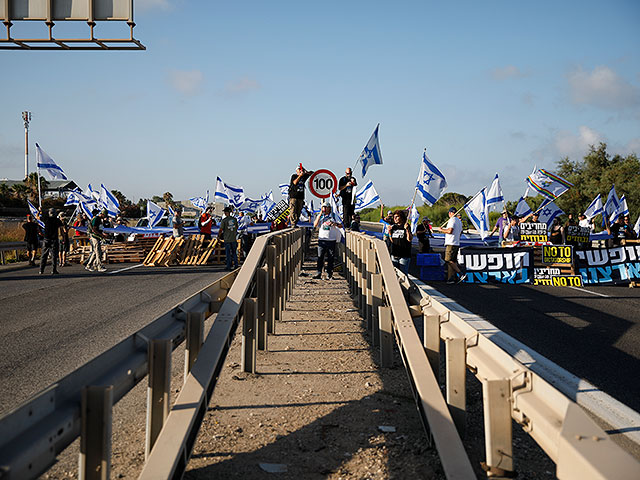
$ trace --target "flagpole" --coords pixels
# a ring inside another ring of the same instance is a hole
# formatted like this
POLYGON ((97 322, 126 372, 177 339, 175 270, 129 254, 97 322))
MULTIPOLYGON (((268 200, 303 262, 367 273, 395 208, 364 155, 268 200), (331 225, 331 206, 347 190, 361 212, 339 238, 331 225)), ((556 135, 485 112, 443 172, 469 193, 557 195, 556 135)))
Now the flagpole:
MULTIPOLYGON (((530 215, 535 215, 545 206, 544 201, 543 202, 539 208, 534 212, 530 215)), ((554 202, 561 196, 569 190, 568 188, 567 190, 566 190, 552 200, 550 201, 554 202)))
POLYGON ((38 192, 38 197, 39 209, 42 209, 41 190, 41 181, 40 170, 38 166, 37 170, 37 174, 38 192))

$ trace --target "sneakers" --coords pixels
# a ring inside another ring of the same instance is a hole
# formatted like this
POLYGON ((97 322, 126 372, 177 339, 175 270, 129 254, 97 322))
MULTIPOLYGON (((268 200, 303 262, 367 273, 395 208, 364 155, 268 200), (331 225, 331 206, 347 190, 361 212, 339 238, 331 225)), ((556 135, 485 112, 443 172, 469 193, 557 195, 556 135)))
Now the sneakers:
POLYGON ((467 275, 468 274, 462 274, 458 279, 456 283, 460 283, 464 282, 465 279, 466 281, 467 275))
POLYGON ((99 267, 97 271, 103 273, 101 272, 105 272, 108 270, 104 267, 99 267))
POLYGON ((316 275, 311 278, 315 279, 321 279, 322 276, 321 273, 317 273, 316 275))
POLYGON ((88 266, 85 266, 85 270, 92 272, 93 272, 95 271, 96 270, 88 266))

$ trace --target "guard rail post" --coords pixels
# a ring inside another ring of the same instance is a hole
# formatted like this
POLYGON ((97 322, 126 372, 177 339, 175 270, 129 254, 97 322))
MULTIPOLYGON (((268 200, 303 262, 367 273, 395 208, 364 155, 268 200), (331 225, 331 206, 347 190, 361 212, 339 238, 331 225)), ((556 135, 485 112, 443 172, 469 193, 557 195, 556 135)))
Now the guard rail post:
POLYGON ((393 342, 394 342, 392 321, 393 323, 392 312, 392 307, 380 306, 379 311, 380 359, 380 365, 384 368, 393 366, 393 342))
POLYGON ((276 248, 275 269, 275 297, 274 295, 275 303, 275 320, 281 320, 282 318, 282 279, 283 275, 282 268, 283 270, 282 249, 282 239, 279 235, 272 239, 276 248))
POLYGON ((291 293, 292 283, 292 241, 291 243, 292 236, 291 232, 284 233, 284 241, 285 255, 284 259, 285 263, 284 271, 285 271, 284 293, 284 297, 285 307, 291 293))
POLYGON ((147 397, 147 411, 145 445, 145 459, 148 459, 150 453, 169 413, 170 396, 171 364, 172 342, 170 339, 154 339, 149 341, 148 346, 148 363, 149 367, 147 397))
POLYGON ((248 373, 256 373, 256 298, 245 298, 243 305, 243 310, 242 319, 243 323, 242 338, 242 371, 248 373))
POLYGON ((79 480, 108 480, 110 476, 111 442, 112 420, 113 386, 89 386, 82 389, 81 411, 82 421, 81 430, 79 464, 79 480))
POLYGON ((348 232, 346 240, 346 245, 344 258, 345 266, 345 275, 348 283, 349 289, 351 294, 353 294, 353 251, 354 235, 348 232))
POLYGON ((433 310, 426 306, 423 310, 423 331, 424 333, 423 344, 430 366, 436 377, 438 380, 440 377, 440 343, 441 339, 440 335, 441 325, 441 315, 437 313, 433 313, 433 310))
POLYGON ((484 379, 483 384, 485 438, 486 464, 485 468, 490 476, 506 476, 513 472, 512 429, 511 410, 511 396, 510 379, 484 379))
POLYGON ((377 346, 379 343, 379 309, 383 304, 383 279, 381 273, 376 273, 372 275, 372 319, 370 332, 373 346, 377 346))
POLYGON ((357 254, 357 306, 360 313, 362 313, 363 307, 363 263, 364 241, 363 237, 358 239, 357 254))
POLYGON ((460 435, 463 436, 465 430, 466 420, 466 339, 462 337, 460 338, 448 338, 445 340, 446 350, 446 398, 452 418, 460 435))
POLYGON ((276 273, 277 251, 277 247, 274 245, 266 245, 266 253, 268 277, 268 289, 267 296, 268 300, 267 307, 267 332, 273 334, 275 333, 275 323, 277 306, 276 297, 276 289, 277 280, 276 273))
POLYGON ((196 312, 187 312, 186 321, 186 333, 185 337, 186 341, 185 355, 184 376, 185 381, 192 367, 196 360, 202 346, 204 334, 205 311, 198 311, 196 312))
POLYGON ((373 317, 373 299, 372 278, 376 271, 376 254, 373 245, 369 242, 366 252, 366 291, 365 314, 364 316, 367 322, 367 329, 370 331, 372 327, 373 317))
POLYGON ((268 285, 269 281, 268 273, 268 267, 264 266, 256 270, 257 294, 257 346, 258 350, 267 350, 268 330, 268 310, 270 309, 269 296, 269 289, 268 285))

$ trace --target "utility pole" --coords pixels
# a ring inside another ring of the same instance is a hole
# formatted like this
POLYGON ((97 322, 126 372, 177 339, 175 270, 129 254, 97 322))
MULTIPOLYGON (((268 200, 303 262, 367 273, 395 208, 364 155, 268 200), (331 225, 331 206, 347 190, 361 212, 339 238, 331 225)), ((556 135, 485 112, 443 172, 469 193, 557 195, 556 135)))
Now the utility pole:
POLYGON ((31 112, 27 111, 22 111, 22 118, 24 123, 25 131, 25 181, 28 177, 28 137, 29 123, 32 117, 31 112))

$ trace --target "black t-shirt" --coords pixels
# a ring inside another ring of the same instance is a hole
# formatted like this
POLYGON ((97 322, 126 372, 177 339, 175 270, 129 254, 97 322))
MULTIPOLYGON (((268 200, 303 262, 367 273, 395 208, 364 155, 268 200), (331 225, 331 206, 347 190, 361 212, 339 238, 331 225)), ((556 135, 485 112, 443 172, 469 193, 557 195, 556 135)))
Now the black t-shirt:
POLYGON ((44 238, 48 240, 54 240, 58 238, 59 228, 63 225, 60 219, 56 217, 47 217, 43 220, 45 225, 44 232, 44 238))
POLYGON ((27 222, 22 225, 22 227, 25 231, 24 241, 30 244, 34 244, 38 242, 38 225, 34 222, 27 222))
POLYGON ((296 199, 305 199, 305 183, 308 178, 312 175, 308 172, 305 172, 301 177, 297 184, 292 183, 298 178, 298 174, 292 174, 289 187, 289 197, 296 199))
POLYGON ((405 226, 401 226, 394 224, 391 228, 390 236, 392 245, 391 246, 391 255, 396 257, 403 258, 411 258, 411 244, 407 238, 407 234, 405 226))
POLYGON ((353 179, 354 185, 358 185, 354 177, 347 178, 347 176, 343 176, 339 181, 338 185, 339 193, 342 199, 343 204, 352 202, 352 194, 353 186, 349 185, 342 189, 346 185, 353 179))

